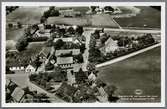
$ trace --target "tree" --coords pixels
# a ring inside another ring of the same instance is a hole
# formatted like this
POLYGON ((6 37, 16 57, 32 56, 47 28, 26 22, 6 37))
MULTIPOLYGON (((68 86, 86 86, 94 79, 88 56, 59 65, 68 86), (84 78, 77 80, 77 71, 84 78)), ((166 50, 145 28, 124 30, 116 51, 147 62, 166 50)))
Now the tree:
POLYGON ((18 28, 22 28, 22 24, 19 22, 17 22, 17 24, 18 28))
POLYGON ((24 36, 22 37, 18 40, 16 44, 16 48, 18 51, 22 51, 25 50, 25 49, 28 45, 28 38, 24 36))
POLYGON ((45 70, 53 70, 54 69, 54 65, 50 63, 50 60, 45 66, 45 70))
POLYGON ((110 6, 105 6, 104 9, 108 11, 112 11, 113 13, 114 10, 115 9, 110 6))
POLYGON ((82 26, 77 26, 76 30, 76 34, 77 33, 80 35, 82 35, 83 31, 84 31, 82 26))
POLYGON ((145 38, 145 42, 149 44, 151 44, 155 42, 155 41, 151 34, 146 34, 145 38))
POLYGON ((92 12, 95 12, 95 9, 98 7, 96 6, 90 6, 92 12))
POLYGON ((75 73, 75 78, 77 83, 81 83, 85 82, 88 77, 87 77, 85 73, 82 69, 81 67, 79 70, 79 72, 75 73))
POLYGON ((8 25, 9 28, 12 28, 13 26, 12 22, 11 24, 10 22, 8 25))
POLYGON ((82 44, 81 43, 80 48, 81 53, 84 53, 85 49, 86 49, 85 44, 82 44))
POLYGON ((81 52, 80 54, 79 54, 75 56, 74 55, 75 59, 77 59, 78 63, 83 63, 83 57, 81 52))
MULTIPOLYGON (((58 10, 56 10, 54 6, 49 7, 49 10, 48 10, 43 13, 43 17, 47 19, 48 17, 55 16, 59 16, 60 14, 58 10)), ((44 21, 46 20, 41 20, 44 21)))
POLYGON ((109 36, 106 34, 104 34, 104 35, 100 37, 100 40, 102 44, 104 44, 110 36, 109 36))
POLYGON ((59 16, 60 14, 58 10, 51 10, 50 13, 49 17, 50 16, 59 16))
POLYGON ((102 81, 101 79, 97 79, 96 82, 97 87, 105 87, 107 84, 102 81))
POLYGON ((113 95, 117 89, 117 87, 113 85, 109 85, 105 87, 105 89, 106 93, 110 96, 114 96, 113 95))
POLYGON ((54 6, 50 6, 49 9, 50 10, 55 10, 55 7, 54 6))
POLYGON ((45 23, 47 19, 46 18, 45 16, 47 15, 45 15, 41 17, 40 22, 41 23, 45 23))
POLYGON ((63 71, 61 67, 58 66, 54 68, 53 72, 51 72, 48 76, 48 78, 49 80, 54 79, 54 81, 62 81, 66 80, 67 73, 64 71, 63 71))
POLYGON ((31 26, 28 26, 28 27, 24 29, 25 38, 26 37, 31 36, 31 26))
POLYGON ((15 72, 10 70, 9 67, 6 66, 6 74, 15 74, 15 72))
POLYGON ((96 30, 95 31, 92 35, 93 35, 95 39, 99 39, 100 37, 100 31, 96 30))
POLYGON ((68 33, 73 34, 75 33, 75 31, 73 27, 69 27, 67 30, 68 33))
POLYGON ((24 95, 28 94, 32 94, 32 93, 29 88, 28 86, 24 88, 23 87, 24 93, 24 95))
POLYGON ((38 93, 40 94, 36 94, 34 97, 34 102, 41 103, 50 103, 49 96, 48 98, 47 94, 43 93, 38 93))
POLYGON ((50 37, 46 42, 47 43, 45 43, 47 47, 49 47, 53 46, 53 42, 54 38, 50 37))
POLYGON ((90 42, 89 46, 90 48, 94 48, 96 44, 96 40, 94 36, 92 34, 90 37, 90 42))
POLYGON ((53 44, 55 49, 60 49, 64 44, 63 40, 61 39, 59 39, 53 44))
POLYGON ((47 19, 50 15, 50 12, 49 11, 45 11, 43 14, 43 17, 47 19))
POLYGON ((91 63, 88 63, 87 68, 88 71, 94 71, 95 69, 95 64, 91 63))
POLYGON ((42 63, 40 60, 39 55, 37 55, 34 61, 35 67, 36 65, 36 69, 37 71, 38 67, 40 67, 42 63))
POLYGON ((106 86, 105 89, 105 90, 108 95, 108 100, 111 102, 115 102, 120 98, 113 96, 113 95, 117 89, 117 87, 113 85, 108 85, 110 86, 106 86))

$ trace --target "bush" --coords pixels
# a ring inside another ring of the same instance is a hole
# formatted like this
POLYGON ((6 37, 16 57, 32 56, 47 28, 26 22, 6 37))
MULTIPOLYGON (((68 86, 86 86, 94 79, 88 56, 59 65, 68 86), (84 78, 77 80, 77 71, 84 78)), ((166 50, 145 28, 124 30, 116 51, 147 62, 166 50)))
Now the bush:
POLYGON ((16 44, 16 48, 18 51, 22 51, 25 50, 25 49, 28 45, 28 38, 25 36, 22 37, 18 40, 16 44))

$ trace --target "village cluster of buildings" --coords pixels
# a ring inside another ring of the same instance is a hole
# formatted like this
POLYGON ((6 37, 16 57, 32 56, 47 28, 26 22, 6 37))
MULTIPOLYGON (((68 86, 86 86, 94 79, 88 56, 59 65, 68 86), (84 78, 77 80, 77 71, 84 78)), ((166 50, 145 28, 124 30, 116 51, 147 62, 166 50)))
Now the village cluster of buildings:
MULTIPOLYGON (((38 94, 43 94, 41 93, 37 93, 37 91, 31 91, 28 87, 24 88, 22 88, 19 86, 14 82, 10 79, 6 79, 6 85, 5 83, 6 89, 6 102, 9 103, 17 103, 15 102, 20 103, 25 103, 36 102, 34 101, 38 102, 42 100, 39 100, 43 98, 37 98, 38 94)), ((46 97, 47 99, 47 96, 46 97)), ((49 103, 49 100, 48 101, 49 103)))
MULTIPOLYGON (((37 54, 33 56, 31 56, 23 57, 27 59, 25 60, 19 60, 13 61, 13 66, 11 62, 9 67, 7 63, 7 67, 12 71, 16 73, 21 72, 21 73, 25 73, 30 75, 42 73, 47 73, 54 72, 54 67, 59 67, 64 71, 66 72, 67 80, 67 81, 62 83, 61 78, 56 78, 59 80, 53 80, 54 85, 52 84, 57 90, 57 94, 61 94, 59 92, 60 90, 64 90, 60 92, 64 95, 63 96, 71 99, 72 96, 77 98, 77 96, 83 97, 84 96, 83 94, 87 95, 88 95, 92 96, 89 94, 96 88, 98 93, 96 96, 93 94, 95 98, 92 100, 97 100, 101 102, 106 102, 108 96, 106 92, 104 91, 103 87, 96 87, 96 80, 97 76, 94 72, 90 72, 85 66, 85 62, 84 55, 89 55, 82 52, 81 52, 80 48, 65 48, 61 47, 60 49, 55 49, 54 44, 59 40, 61 40, 65 43, 69 44, 76 44, 79 46, 85 43, 86 39, 82 40, 81 36, 74 37, 76 36, 74 35, 73 35, 66 37, 61 36, 60 38, 59 34, 57 38, 55 35, 54 39, 51 34, 55 33, 57 33, 50 30, 51 29, 46 29, 43 24, 41 24, 37 26, 39 29, 35 31, 33 36, 31 37, 37 37, 35 38, 42 37, 48 37, 48 39, 52 37, 53 38, 52 42, 53 44, 54 45, 49 46, 44 46, 41 51, 37 54), (79 86, 78 80, 79 81, 83 81, 84 80, 88 82, 91 82, 92 85, 87 85, 79 86), (36 67, 38 66, 34 63, 34 61, 38 56, 38 61, 42 62, 41 63, 40 66, 36 67), (80 58, 83 58, 83 62, 78 62, 78 61, 75 57, 77 56, 80 55, 80 58), (85 89, 83 88, 91 90, 89 91, 91 92, 84 92, 82 95, 80 91, 85 89), (52 68, 47 68, 50 66, 55 66, 52 68), (72 91, 72 93, 68 94, 70 93, 67 91, 72 91), (19 64, 14 64, 18 61, 19 64), (80 95, 75 95, 78 93, 80 95), (57 84, 57 83, 61 83, 62 84, 57 84)), ((60 28, 68 28, 70 27, 62 26, 60 28)), ((20 55, 20 57, 16 59, 22 59, 20 55)), ((75 25, 73 28, 76 29, 75 25)))
POLYGON ((91 6, 90 8, 89 6, 90 10, 86 13, 89 14, 94 13, 99 14, 103 14, 101 13, 108 14, 118 14, 123 12, 117 7, 113 6, 94 6, 95 8, 95 10, 92 10, 91 6), (112 10, 107 9, 106 7, 110 7, 112 10))

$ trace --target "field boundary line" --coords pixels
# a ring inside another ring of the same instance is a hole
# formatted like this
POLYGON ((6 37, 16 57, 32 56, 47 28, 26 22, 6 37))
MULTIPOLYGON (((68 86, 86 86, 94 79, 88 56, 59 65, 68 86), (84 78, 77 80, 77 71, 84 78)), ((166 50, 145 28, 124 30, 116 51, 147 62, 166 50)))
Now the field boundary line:
POLYGON ((158 43, 158 44, 150 46, 150 47, 145 48, 141 50, 139 50, 135 52, 122 56, 111 60, 100 64, 97 64, 96 67, 97 68, 104 66, 105 66, 118 62, 126 59, 134 56, 147 51, 157 47, 161 45, 161 43, 158 43))
POLYGON ((118 29, 124 29, 118 24, 120 23, 116 22, 112 17, 113 22, 120 28, 118 29))

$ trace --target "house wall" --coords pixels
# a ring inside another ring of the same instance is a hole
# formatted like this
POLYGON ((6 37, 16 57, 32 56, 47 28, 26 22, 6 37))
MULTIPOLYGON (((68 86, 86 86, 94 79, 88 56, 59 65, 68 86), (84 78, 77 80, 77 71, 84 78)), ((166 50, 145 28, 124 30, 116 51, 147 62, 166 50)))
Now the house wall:
POLYGON ((25 70, 25 72, 31 74, 35 73, 35 68, 31 66, 28 66, 25 70))
POLYGON ((20 70, 24 70, 25 69, 24 66, 19 66, 21 67, 10 67, 8 68, 12 71, 20 70))

